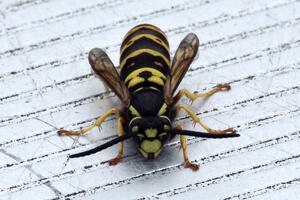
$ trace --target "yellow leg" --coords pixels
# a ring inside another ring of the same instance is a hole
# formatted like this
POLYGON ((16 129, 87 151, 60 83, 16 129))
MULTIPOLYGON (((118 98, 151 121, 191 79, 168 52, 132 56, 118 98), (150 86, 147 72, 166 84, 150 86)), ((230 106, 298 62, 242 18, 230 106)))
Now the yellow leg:
POLYGON ((229 128, 224 130, 215 130, 210 128, 201 122, 200 120, 195 113, 186 106, 182 104, 177 104, 175 107, 177 112, 181 109, 182 109, 192 118, 195 123, 197 123, 204 128, 207 132, 212 133, 216 133, 227 134, 225 133, 231 134, 236 132, 233 128, 229 128))
POLYGON ((230 90, 230 85, 228 84, 219 84, 211 90, 207 92, 203 93, 192 93, 187 90, 188 89, 183 89, 181 90, 175 95, 174 100, 175 104, 178 100, 180 100, 181 97, 186 96, 189 100, 193 102, 195 100, 200 97, 209 97, 214 94, 220 91, 226 91, 230 90))
MULTIPOLYGON (((104 122, 107 117, 113 114, 117 114, 118 116, 118 124, 117 122, 118 130, 118 136, 120 136, 124 135, 123 120, 120 110, 119 110, 115 108, 112 108, 106 112, 97 119, 93 125, 86 127, 78 131, 59 130, 58 133, 60 135, 82 135, 94 128, 99 126, 104 122)), ((120 141, 118 153, 116 157, 108 161, 109 165, 114 165, 118 164, 121 161, 123 154, 124 143, 120 141)))
MULTIPOLYGON (((193 170, 193 171, 197 171, 199 168, 200 167, 196 164, 191 163, 188 158, 187 151, 186 137, 184 135, 180 135, 181 149, 182 147, 183 152, 184 162, 184 166, 185 168, 189 168, 193 170)), ((182 127, 179 125, 177 125, 176 128, 182 130, 182 127)))
POLYGON ((105 120, 108 116, 114 114, 118 114, 120 117, 121 112, 117 109, 116 108, 112 108, 106 112, 97 119, 94 124, 91 125, 87 127, 83 128, 80 130, 76 131, 72 131, 64 130, 62 129, 58 131, 58 133, 60 136, 67 135, 83 135, 87 132, 96 127, 100 126, 105 120))
MULTIPOLYGON (((124 144, 123 141, 119 143, 119 148, 118 153, 116 157, 108 161, 109 165, 115 165, 119 163, 122 159, 123 153, 124 144)), ((124 135, 123 120, 123 119, 119 114, 118 123, 118 135, 119 137, 124 135)))

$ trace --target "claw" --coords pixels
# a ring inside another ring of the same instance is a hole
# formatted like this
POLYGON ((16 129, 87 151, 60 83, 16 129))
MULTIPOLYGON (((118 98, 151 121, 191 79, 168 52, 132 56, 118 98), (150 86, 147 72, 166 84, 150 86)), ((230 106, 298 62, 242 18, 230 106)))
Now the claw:
POLYGON ((191 163, 192 162, 186 161, 185 160, 184 166, 185 168, 189 168, 193 171, 195 171, 199 170, 199 165, 191 163))
POLYGON ((236 133, 236 129, 235 131, 233 128, 227 128, 229 129, 225 129, 224 132, 224 133, 228 134, 232 134, 236 133))
POLYGON ((122 156, 119 156, 118 154, 118 156, 108 161, 109 165, 111 166, 116 165, 122 160, 122 156))
POLYGON ((231 87, 230 85, 226 83, 227 84, 219 84, 215 87, 220 88, 221 91, 228 91, 232 88, 231 87))
POLYGON ((217 133, 222 134, 232 134, 237 133, 235 132, 237 131, 232 128, 227 128, 229 129, 220 130, 208 129, 208 132, 210 133, 219 134, 217 133))
POLYGON ((57 134, 60 136, 71 135, 81 135, 81 132, 79 131, 70 131, 62 129, 58 131, 57 130, 57 134))

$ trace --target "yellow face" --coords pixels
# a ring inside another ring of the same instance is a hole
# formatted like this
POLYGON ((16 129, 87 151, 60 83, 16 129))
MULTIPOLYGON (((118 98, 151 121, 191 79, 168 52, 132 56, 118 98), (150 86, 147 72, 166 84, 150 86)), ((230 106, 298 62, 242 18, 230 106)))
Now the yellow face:
POLYGON ((161 141, 160 141, 157 139, 156 139, 153 141, 145 140, 142 142, 140 147, 139 150, 144 157, 148 159, 152 159, 157 157, 160 154, 162 145, 161 141))
POLYGON ((137 134, 137 140, 139 144, 139 150, 144 157, 148 159, 153 159, 157 157, 160 153, 162 149, 164 143, 168 138, 169 137, 170 125, 169 120, 166 120, 159 117, 154 118, 154 119, 147 121, 147 119, 139 119, 139 121, 135 122, 133 126, 131 127, 131 131, 137 134))
POLYGON ((147 158, 152 159, 157 157, 161 151, 162 145, 161 141, 158 139, 156 139, 158 135, 158 131, 159 130, 150 128, 145 130, 145 133, 146 137, 150 140, 144 139, 146 140, 143 140, 144 136, 140 135, 142 142, 141 142, 139 150, 144 157, 147 158))

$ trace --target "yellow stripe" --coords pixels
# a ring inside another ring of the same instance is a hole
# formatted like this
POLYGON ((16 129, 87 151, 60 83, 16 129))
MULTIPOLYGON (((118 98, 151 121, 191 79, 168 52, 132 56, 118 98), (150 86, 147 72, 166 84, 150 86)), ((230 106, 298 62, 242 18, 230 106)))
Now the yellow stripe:
POLYGON ((126 43, 121 50, 121 54, 123 53, 125 49, 129 47, 136 41, 144 37, 145 38, 147 38, 158 44, 162 46, 168 51, 169 51, 169 48, 160 38, 150 34, 142 34, 138 35, 133 38, 126 43))
POLYGON ((155 51, 151 49, 141 49, 137 50, 128 55, 127 57, 123 59, 120 65, 120 67, 121 71, 124 66, 127 60, 134 57, 139 55, 143 53, 148 53, 154 56, 158 56, 162 58, 166 63, 169 67, 170 65, 170 61, 163 55, 159 52, 155 51))
POLYGON ((164 85, 164 81, 160 78, 156 76, 153 76, 147 79, 147 80, 151 82, 155 83, 162 86, 164 85))
POLYGON ((136 77, 142 72, 146 71, 150 72, 154 75, 159 77, 165 80, 166 78, 164 74, 157 70, 152 68, 147 67, 143 67, 143 68, 138 69, 134 71, 127 76, 125 80, 125 84, 126 83, 131 79, 136 77))
MULTIPOLYGON (((129 108, 130 112, 131 110, 132 115, 137 117, 141 117, 140 113, 131 105, 129 108)), ((131 122, 130 121, 130 123, 131 123, 131 122)))
POLYGON ((160 116, 162 116, 164 113, 165 115, 165 113, 167 110, 167 105, 165 102, 160 109, 157 115, 160 116))
MULTIPOLYGON (((136 85, 145 81, 145 79, 141 77, 136 77, 134 78, 129 81, 128 88, 130 88, 136 86, 136 85)), ((156 76, 153 76, 147 79, 150 83, 151 82, 155 83, 161 86, 165 85, 164 84, 164 81, 160 78, 156 76)))
POLYGON ((149 25, 140 25, 142 26, 138 26, 130 30, 125 36, 123 40, 123 41, 126 40, 127 37, 137 31, 144 28, 148 29, 153 30, 160 33, 161 34, 166 38, 166 37, 165 33, 160 30, 156 27, 149 25))
POLYGON ((145 81, 145 79, 141 77, 136 77, 132 79, 131 79, 128 85, 128 88, 130 88, 136 85, 145 81))

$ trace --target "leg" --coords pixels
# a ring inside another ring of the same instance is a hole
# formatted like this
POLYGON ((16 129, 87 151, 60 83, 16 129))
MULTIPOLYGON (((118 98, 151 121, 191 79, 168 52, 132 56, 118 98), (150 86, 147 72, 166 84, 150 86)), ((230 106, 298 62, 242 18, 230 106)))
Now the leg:
MULTIPOLYGON (((196 164, 193 164, 189 161, 187 153, 187 149, 186 138, 184 135, 180 135, 180 139, 181 147, 183 151, 184 162, 184 166, 185 168, 189 168, 193 170, 193 171, 197 171, 199 168, 200 167, 196 164)), ((177 129, 181 129, 183 128, 179 125, 177 125, 176 127, 177 129)))
MULTIPOLYGON (((123 153, 124 144, 123 141, 119 143, 119 148, 118 153, 116 157, 108 161, 109 165, 115 165, 119 163, 122 159, 123 153)), ((118 121, 118 135, 119 137, 123 135, 124 135, 123 120, 123 119, 119 114, 118 121)))
POLYGON ((84 134, 92 129, 101 125, 109 115, 116 114, 118 114, 120 117, 121 111, 115 108, 112 108, 99 117, 93 125, 89 126, 77 131, 72 131, 64 130, 62 129, 58 131, 58 135, 62 136, 65 135, 84 135, 84 134))
POLYGON ((182 96, 186 96, 189 100, 193 102, 195 100, 200 97, 209 97, 214 94, 220 91, 226 91, 230 90, 230 85, 228 84, 219 84, 211 90, 207 92, 203 93, 192 93, 185 89, 180 90, 175 96, 174 99, 175 104, 182 96))
MULTIPOLYGON (((59 135, 82 135, 89 131, 95 127, 100 126, 105 120, 109 115, 116 114, 118 115, 118 136, 120 136, 124 135, 123 122, 123 118, 122 118, 120 110, 116 109, 117 108, 113 108, 109 110, 97 119, 96 122, 92 125, 84 128, 78 131, 74 131, 60 130, 58 132, 59 135)), ((120 141, 118 153, 116 157, 108 161, 109 165, 114 165, 118 164, 121 160, 122 159, 124 143, 120 141)))
POLYGON ((199 118, 197 117, 195 113, 186 106, 182 104, 179 104, 175 106, 177 112, 181 109, 182 109, 192 118, 195 123, 197 123, 204 128, 207 132, 212 133, 219 133, 223 134, 227 133, 230 134, 235 133, 235 130, 233 128, 229 128, 224 130, 215 130, 210 128, 201 122, 199 118))

